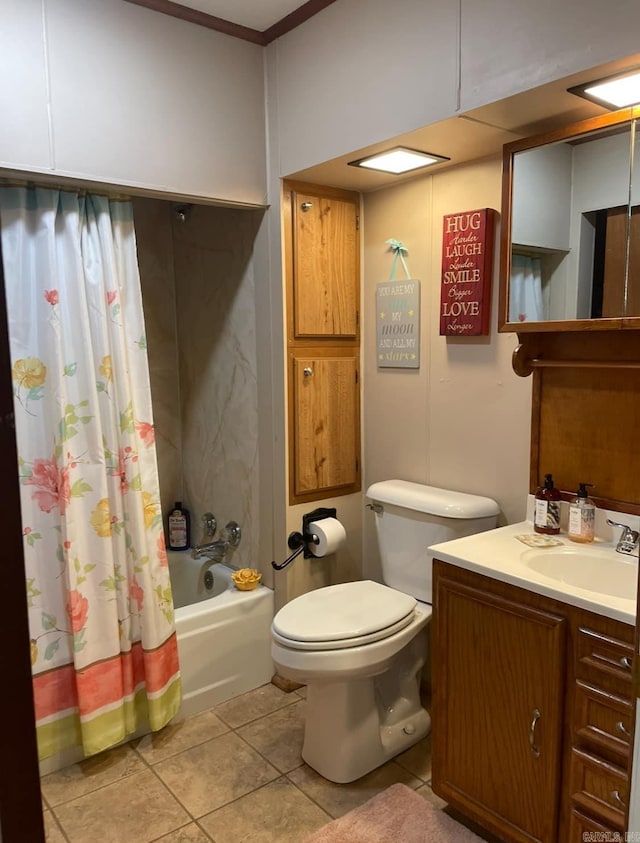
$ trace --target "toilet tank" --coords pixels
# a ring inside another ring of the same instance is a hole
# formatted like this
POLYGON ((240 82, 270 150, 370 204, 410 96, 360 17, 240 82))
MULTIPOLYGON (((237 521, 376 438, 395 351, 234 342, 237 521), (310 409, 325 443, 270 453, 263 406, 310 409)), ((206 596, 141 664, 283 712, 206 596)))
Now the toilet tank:
POLYGON ((426 549, 431 545, 492 529, 496 526, 499 508, 496 502, 489 498, 453 491, 401 480, 389 480, 371 484, 366 493, 374 506, 376 528, 384 582, 391 587, 411 595, 423 602, 432 603, 432 562, 426 549))

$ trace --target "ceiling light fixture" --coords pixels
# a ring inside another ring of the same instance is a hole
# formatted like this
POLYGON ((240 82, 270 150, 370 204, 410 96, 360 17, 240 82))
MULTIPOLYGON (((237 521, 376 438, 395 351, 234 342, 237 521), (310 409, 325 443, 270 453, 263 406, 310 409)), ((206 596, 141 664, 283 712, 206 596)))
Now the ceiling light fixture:
POLYGON ((357 166, 394 174, 402 174, 414 170, 450 160, 446 157, 404 147, 399 146, 388 150, 348 162, 349 166, 357 166))
POLYGON ((590 100, 611 109, 619 109, 632 106, 640 103, 640 69, 632 72, 628 71, 624 73, 575 86, 568 89, 569 92, 590 100))

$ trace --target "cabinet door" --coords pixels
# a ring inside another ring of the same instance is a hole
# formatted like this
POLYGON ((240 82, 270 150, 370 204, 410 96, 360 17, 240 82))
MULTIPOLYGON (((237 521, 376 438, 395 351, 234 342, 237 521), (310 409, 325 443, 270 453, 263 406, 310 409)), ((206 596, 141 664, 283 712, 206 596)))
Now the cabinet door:
POLYGON ((640 206, 633 206, 630 216, 626 207, 609 209, 606 213, 606 231, 603 288, 603 317, 610 317, 622 314, 626 316, 640 316, 640 206), (627 236, 629 237, 628 274, 627 284, 624 283, 626 255, 626 246, 627 236))
POLYGON ((356 491, 360 488, 359 459, 359 393, 357 356, 299 356, 295 353, 292 357, 293 365, 293 409, 291 421, 293 429, 293 483, 294 495, 303 500, 324 497, 341 490, 356 491))
POLYGON ((358 206, 353 202, 333 197, 292 192, 293 243, 293 278, 294 338, 322 337, 327 338, 356 338, 358 329, 359 273, 357 230, 358 206))
POLYGON ((458 582, 446 575, 446 565, 435 563, 433 674, 433 787, 436 793, 489 830, 510 841, 555 843, 560 787, 565 619, 458 582))

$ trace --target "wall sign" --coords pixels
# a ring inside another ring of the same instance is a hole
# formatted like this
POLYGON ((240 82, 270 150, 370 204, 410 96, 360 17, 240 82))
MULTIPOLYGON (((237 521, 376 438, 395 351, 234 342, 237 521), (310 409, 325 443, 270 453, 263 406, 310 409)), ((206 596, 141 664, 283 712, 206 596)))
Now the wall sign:
POLYGON ((390 281, 378 284, 376 290, 376 309, 377 363, 380 367, 420 368, 420 281, 413 279, 407 279, 400 281, 390 281))
POLYGON ((490 332, 491 281, 493 262, 494 228, 496 211, 490 209, 480 209, 443 216, 443 241, 441 287, 440 336, 459 336, 486 335, 490 332))

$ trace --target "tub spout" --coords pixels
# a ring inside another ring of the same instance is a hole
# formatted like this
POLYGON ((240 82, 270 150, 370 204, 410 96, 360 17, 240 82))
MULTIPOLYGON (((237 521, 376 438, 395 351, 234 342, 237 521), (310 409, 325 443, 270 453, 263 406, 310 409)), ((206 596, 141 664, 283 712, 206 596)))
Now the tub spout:
POLYGON ((228 549, 237 547, 241 539, 241 527, 234 521, 230 521, 221 532, 221 538, 215 541, 199 545, 193 547, 191 556, 195 559, 205 557, 213 563, 221 562, 225 559, 228 549))
POLYGON ((216 541, 193 547, 191 556, 195 559, 206 557, 212 562, 216 563, 224 560, 226 552, 230 542, 223 540, 216 540, 216 541))

